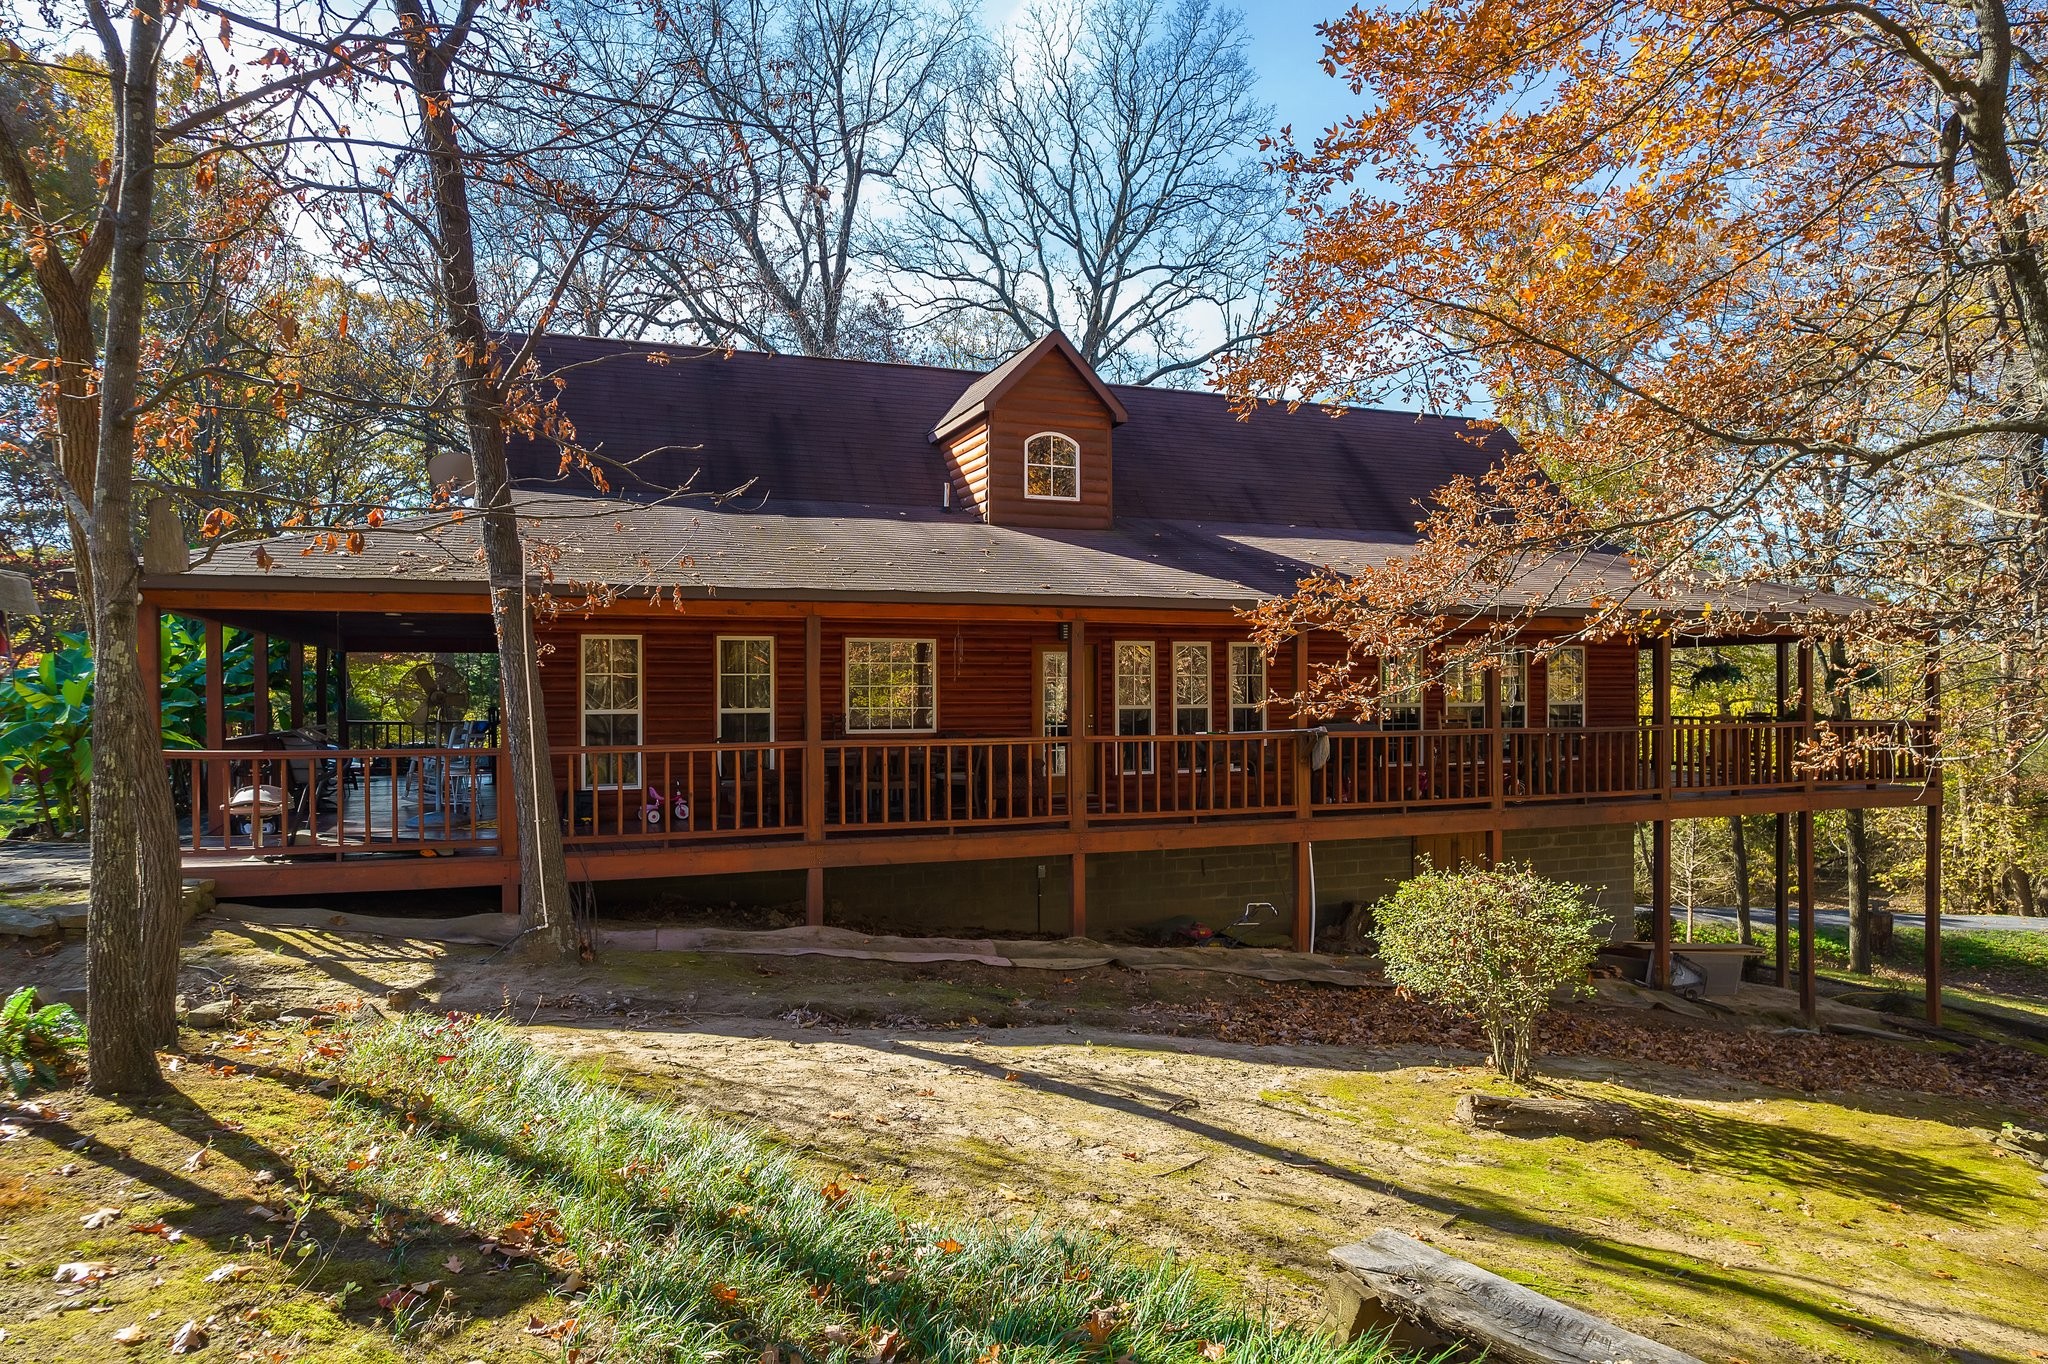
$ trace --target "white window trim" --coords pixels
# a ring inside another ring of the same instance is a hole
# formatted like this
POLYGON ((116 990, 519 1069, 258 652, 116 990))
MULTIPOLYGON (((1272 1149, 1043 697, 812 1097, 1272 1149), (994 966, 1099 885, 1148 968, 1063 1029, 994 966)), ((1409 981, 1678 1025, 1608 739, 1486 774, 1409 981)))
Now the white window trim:
POLYGON ((1389 690, 1390 684, 1406 679, 1393 676, 1398 665, 1404 674, 1420 675, 1422 669, 1400 666, 1392 655, 1381 655, 1378 660, 1375 685, 1379 701, 1378 714, 1380 726, 1399 732, 1412 732, 1421 730, 1426 716, 1427 687, 1418 681, 1394 691, 1389 690), (1407 717, 1396 722, 1397 714, 1407 717), (1394 697, 1404 698, 1396 702, 1389 701, 1394 697))
POLYGON ((1226 700, 1231 717, 1231 733, 1264 732, 1267 728, 1267 675, 1265 653, 1258 645, 1248 642, 1233 642, 1229 644, 1226 700), (1248 657, 1254 661, 1259 679, 1259 701, 1257 705, 1258 724, 1256 730, 1239 730, 1236 725, 1236 716, 1239 708, 1236 701, 1237 682, 1240 675, 1239 662, 1240 657, 1248 657))
POLYGON ((1024 459, 1022 472, 1023 494, 1027 500, 1077 502, 1081 501, 1081 447, 1079 441, 1063 432, 1050 430, 1037 432, 1026 438, 1023 448, 1024 459), (1033 442, 1042 437, 1051 437, 1067 442, 1074 449, 1074 493, 1070 496, 1034 493, 1030 490, 1031 474, 1031 461, 1030 448, 1033 442))
POLYGON ((775 742, 777 677, 776 642, 774 636, 742 635, 720 635, 715 637, 714 649, 713 690, 714 742, 756 742, 754 741, 726 741, 720 735, 725 714, 756 714, 761 712, 751 707, 729 708, 723 704, 722 684, 725 674, 723 666, 723 646, 728 643, 765 643, 768 647, 769 702, 765 712, 768 718, 768 737, 764 742, 775 742))
POLYGON ((1157 709, 1158 675, 1156 642, 1148 640, 1119 640, 1112 643, 1112 698, 1116 734, 1121 737, 1136 737, 1122 735, 1121 722, 1124 711, 1135 711, 1137 707, 1123 705, 1121 686, 1121 651, 1127 646, 1143 646, 1151 657, 1150 684, 1147 689, 1147 712, 1150 724, 1149 737, 1157 737, 1157 709))
POLYGON ((1569 646, 1555 651, 1546 664, 1546 727, 1562 729, 1586 728, 1587 696, 1586 652, 1583 646, 1569 646), (1577 721, 1567 724, 1561 724, 1554 718, 1556 708, 1559 704, 1550 693, 1550 684, 1556 658, 1568 653, 1578 655, 1579 695, 1577 700, 1560 704, 1577 706, 1579 714, 1577 721))
POLYGON ((848 636, 842 642, 842 715, 847 735, 877 736, 898 735, 928 735, 937 733, 939 712, 938 686, 939 676, 938 653, 934 637, 864 636, 848 636), (929 648, 932 668, 932 683, 931 724, 923 727, 886 728, 855 728, 851 703, 851 650, 857 644, 902 644, 923 645, 929 648))
POLYGON ((1112 640, 1112 719, 1114 736, 1118 742, 1118 769, 1124 775, 1149 774, 1155 770, 1158 733, 1158 673, 1157 642, 1152 640, 1112 640), (1145 735, 1124 735, 1122 728, 1122 717, 1127 712, 1135 713, 1139 707, 1123 705, 1121 662, 1123 649, 1127 646, 1144 647, 1150 660, 1146 711, 1148 726, 1145 735))
POLYGON ((1213 659, 1213 648, 1209 641, 1176 641, 1170 645, 1173 733, 1213 733, 1215 710, 1213 659), (1204 660, 1204 725, 1200 731, 1182 731, 1179 727, 1181 707, 1178 691, 1178 673, 1179 651, 1184 648, 1200 649, 1204 660))
MULTIPOLYGON (((645 718, 645 644, 643 634, 587 634, 579 636, 578 700, 579 704, 579 746, 587 747, 587 718, 592 715, 634 715, 639 739, 633 747, 644 747, 646 741, 645 718), (637 705, 631 709, 591 709, 587 703, 587 653, 589 642, 630 640, 635 643, 637 705)), ((616 790, 627 784, 638 788, 645 773, 638 770, 638 757, 632 760, 637 768, 634 782, 593 783, 590 778, 591 755, 585 753, 582 758, 583 790, 616 790)), ((622 760, 619 765, 622 772, 626 762, 622 760)))

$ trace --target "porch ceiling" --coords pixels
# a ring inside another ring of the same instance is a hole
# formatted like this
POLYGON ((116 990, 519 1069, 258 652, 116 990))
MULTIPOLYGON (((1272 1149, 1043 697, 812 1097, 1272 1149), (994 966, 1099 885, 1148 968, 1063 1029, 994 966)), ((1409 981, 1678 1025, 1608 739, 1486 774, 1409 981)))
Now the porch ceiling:
POLYGON ((254 610, 199 613, 178 612, 216 621, 231 628, 265 632, 273 638, 348 652, 411 652, 496 653, 497 647, 492 621, 487 614, 428 613, 371 611, 319 612, 284 610, 254 610))

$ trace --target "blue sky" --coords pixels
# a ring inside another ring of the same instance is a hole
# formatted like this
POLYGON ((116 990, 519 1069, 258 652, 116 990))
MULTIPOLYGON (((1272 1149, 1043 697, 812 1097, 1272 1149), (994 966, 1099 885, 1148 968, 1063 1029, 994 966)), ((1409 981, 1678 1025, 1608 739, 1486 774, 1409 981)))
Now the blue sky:
MULTIPOLYGON (((1297 139, 1304 142, 1357 106, 1356 101, 1339 81, 1324 74, 1318 64, 1323 50, 1315 25, 1346 10, 1349 0, 1223 0, 1224 5, 1242 12, 1250 38, 1250 57, 1260 76, 1263 100, 1275 109, 1274 127, 1292 124, 1297 139)), ((1033 0, 978 0, 983 21, 990 29, 999 29, 1033 0)))
POLYGON ((1241 6, 1251 38, 1250 56, 1260 76, 1264 100, 1275 107, 1275 125, 1292 124, 1298 141, 1309 142, 1317 132, 1358 107, 1358 101, 1339 80, 1325 75, 1319 65, 1323 47, 1315 25, 1344 11, 1344 0, 1253 0, 1241 6))

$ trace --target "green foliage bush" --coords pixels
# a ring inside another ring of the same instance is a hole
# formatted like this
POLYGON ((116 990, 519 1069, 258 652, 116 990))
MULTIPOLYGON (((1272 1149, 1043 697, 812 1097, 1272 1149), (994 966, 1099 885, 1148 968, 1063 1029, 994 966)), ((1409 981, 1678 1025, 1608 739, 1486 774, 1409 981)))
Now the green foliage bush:
POLYGON ((64 1084, 73 1065, 72 1054, 85 1046, 84 1028, 76 1012, 69 1005, 57 1004, 36 1007, 34 987, 17 988, 0 1007, 0 1069, 16 1097, 24 1096, 39 1084, 54 1087, 64 1084))
POLYGON ((1580 887, 1543 878, 1525 864, 1506 864, 1488 869, 1439 870, 1428 866, 1375 907, 1379 953, 1389 979, 1447 1007, 1476 1018, 1489 1038, 1493 1066, 1514 1080, 1525 1076, 1536 1022, 1556 999, 1588 992, 1588 973, 1609 921, 1580 887))

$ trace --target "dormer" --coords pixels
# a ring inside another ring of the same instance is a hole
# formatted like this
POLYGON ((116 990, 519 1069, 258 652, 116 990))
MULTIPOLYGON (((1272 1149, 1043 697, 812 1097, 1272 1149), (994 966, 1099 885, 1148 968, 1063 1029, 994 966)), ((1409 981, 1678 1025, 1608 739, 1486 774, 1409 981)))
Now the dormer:
POLYGON ((1124 407, 1063 334, 1056 331, 1014 355, 970 385, 930 433, 944 452, 956 502, 992 525, 1068 529, 1107 528, 1112 524, 1112 428, 1128 419, 1124 407))

